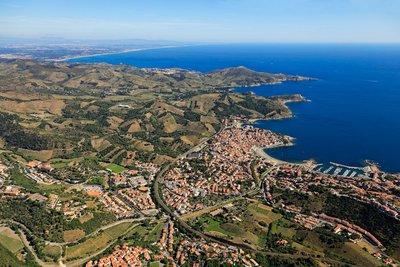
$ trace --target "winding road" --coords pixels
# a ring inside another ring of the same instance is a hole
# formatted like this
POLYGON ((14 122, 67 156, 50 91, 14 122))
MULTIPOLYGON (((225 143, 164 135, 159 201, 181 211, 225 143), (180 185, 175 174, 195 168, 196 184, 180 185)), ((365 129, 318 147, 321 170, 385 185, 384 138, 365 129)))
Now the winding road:
MULTIPOLYGON (((18 225, 21 231, 19 235, 24 245, 32 254, 36 261, 40 266, 47 267, 66 267, 81 266, 92 258, 100 254, 110 246, 108 246, 84 258, 71 261, 65 263, 62 258, 58 263, 52 262, 47 262, 42 260, 38 257, 34 248, 30 244, 27 238, 26 233, 30 233, 32 235, 29 229, 24 225, 20 223, 13 220, 0 220, 0 224, 9 224, 9 223, 13 224, 18 225)), ((96 234, 101 231, 105 230, 123 223, 131 223, 138 222, 149 219, 153 219, 155 217, 141 217, 143 218, 131 219, 126 219, 114 222, 110 224, 106 225, 87 235, 83 238, 87 238, 96 234)), ((63 251, 63 246, 70 245, 74 245, 79 243, 79 240, 71 242, 61 242, 63 243, 45 241, 47 245, 59 246, 63 251)), ((131 226, 128 230, 131 230, 131 226)))
MULTIPOLYGON (((257 250, 247 245, 235 242, 221 238, 206 234, 202 232, 198 231, 192 227, 178 216, 164 201, 160 193, 161 192, 160 187, 165 176, 172 166, 180 159, 185 157, 189 154, 204 148, 206 143, 212 138, 217 135, 224 130, 231 127, 223 127, 216 133, 181 155, 164 167, 157 175, 154 182, 153 187, 153 191, 156 203, 182 228, 189 233, 196 236, 204 239, 211 242, 215 242, 219 243, 223 245, 230 245, 245 249, 246 250, 253 253, 258 253, 269 256, 276 256, 289 258, 294 259, 307 258, 318 258, 312 255, 290 254, 257 250)), ((328 263, 339 265, 345 264, 344 262, 324 257, 320 257, 318 259, 328 263)))
MULTIPOLYGON (((215 134, 203 140, 197 145, 179 156, 174 160, 162 168, 156 176, 153 185, 154 200, 170 217, 173 220, 183 229, 190 234, 211 242, 216 242, 225 245, 230 245, 245 249, 246 250, 253 253, 258 253, 269 256, 274 256, 285 257, 294 259, 305 258, 317 258, 313 255, 290 254, 273 252, 269 252, 257 250, 245 244, 235 242, 203 233, 196 230, 178 216, 164 201, 162 195, 160 195, 160 188, 165 176, 170 169, 180 158, 184 158, 190 153, 203 149, 209 140, 224 130, 233 126, 228 127, 223 127, 215 134)), ((44 267, 70 267, 83 265, 86 262, 105 251, 108 247, 108 246, 84 258, 68 262, 63 262, 61 258, 60 263, 46 262, 40 259, 33 248, 27 240, 25 232, 21 231, 21 240, 33 255, 38 264, 44 267)), ((126 219, 109 224, 98 229, 94 232, 86 236, 86 238, 96 234, 101 231, 125 222, 137 222, 153 218, 151 217, 143 217, 136 219, 126 219)), ((46 244, 63 247, 64 246, 77 244, 79 241, 69 242, 51 242, 47 241, 46 244)), ((343 262, 329 258, 321 257, 319 260, 333 264, 340 265, 344 264, 343 262)), ((0 220, 0 222, 10 222, 19 225, 25 231, 31 233, 23 224, 10 220, 0 220)), ((266 175, 262 175, 261 180, 266 175)), ((245 197, 245 193, 240 197, 245 197)))

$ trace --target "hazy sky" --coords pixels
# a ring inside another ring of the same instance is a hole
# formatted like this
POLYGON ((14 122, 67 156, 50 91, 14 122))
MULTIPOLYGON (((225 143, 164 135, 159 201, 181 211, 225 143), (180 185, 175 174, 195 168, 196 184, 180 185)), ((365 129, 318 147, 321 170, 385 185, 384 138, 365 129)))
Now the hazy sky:
POLYGON ((213 42, 400 42, 400 0, 0 0, 0 37, 47 37, 52 36, 69 38, 92 39, 141 39, 213 42))

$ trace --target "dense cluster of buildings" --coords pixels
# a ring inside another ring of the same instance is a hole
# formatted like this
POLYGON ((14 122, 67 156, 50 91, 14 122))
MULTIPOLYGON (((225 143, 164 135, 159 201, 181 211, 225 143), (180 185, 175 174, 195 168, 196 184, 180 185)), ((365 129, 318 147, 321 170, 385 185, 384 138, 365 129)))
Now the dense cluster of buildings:
POLYGON ((164 180, 163 196, 167 203, 176 210, 181 213, 189 212, 200 209, 211 204, 206 201, 214 198, 232 196, 243 194, 256 187, 257 183, 254 170, 255 165, 259 162, 253 156, 253 151, 255 147, 272 147, 286 144, 289 140, 287 137, 270 132, 270 131, 258 129, 250 126, 227 128, 215 136, 205 148, 199 152, 190 154, 185 158, 179 160, 174 168, 169 171, 164 180))
MULTIPOLYGON (((180 266, 184 264, 194 255, 198 257, 201 255, 205 255, 206 259, 218 259, 220 264, 226 263, 234 266, 238 264, 245 266, 252 267, 256 267, 260 265, 253 259, 250 254, 246 254, 243 250, 233 246, 227 246, 216 243, 208 243, 204 241, 198 241, 184 240, 177 247, 174 259, 176 263, 180 266)), ((192 263, 192 266, 202 266, 200 261, 192 263)))
POLYGON ((121 246, 118 245, 114 247, 113 253, 105 257, 103 257, 98 260, 90 261, 84 266, 89 267, 112 267, 116 266, 120 267, 137 266, 146 266, 146 262, 150 260, 151 258, 150 254, 153 253, 149 249, 143 248, 139 246, 128 246, 126 243, 121 246))
POLYGON ((139 212, 145 215, 152 215, 158 212, 151 196, 150 188, 148 186, 154 178, 159 169, 157 165, 150 163, 136 162, 135 165, 136 169, 126 170, 120 173, 112 173, 110 176, 110 183, 118 188, 121 188, 113 192, 110 191, 100 192, 100 200, 104 205, 104 206, 115 214, 117 218, 121 218, 130 217, 138 214, 139 212))
MULTIPOLYGON (((168 171, 163 180, 162 195, 167 204, 180 214, 196 211, 218 203, 223 199, 244 195, 258 186, 261 181, 266 202, 294 215, 293 220, 310 230, 325 225, 331 225, 335 234, 349 233, 357 237, 354 242, 362 238, 378 248, 383 248, 381 242, 372 234, 366 230, 345 220, 323 214, 309 212, 305 213, 301 207, 286 204, 282 201, 276 202, 272 193, 274 188, 299 192, 308 195, 319 195, 322 189, 326 189, 335 194, 352 198, 373 205, 393 218, 400 220, 400 177, 388 179, 386 174, 378 171, 365 175, 356 175, 355 172, 346 171, 340 176, 338 171, 332 174, 316 170, 304 164, 273 163, 254 156, 255 148, 264 148, 282 146, 290 143, 291 138, 249 126, 227 127, 216 135, 200 150, 178 160, 174 166, 168 171), (263 169, 263 177, 260 176, 259 168, 263 169)), ((237 264, 256 267, 260 265, 248 254, 236 247, 207 242, 199 239, 190 239, 181 234, 177 239, 173 221, 164 224, 159 241, 155 243, 159 248, 157 252, 140 246, 118 245, 110 255, 87 263, 87 267, 96 266, 100 267, 127 266, 146 266, 151 262, 166 259, 171 266, 180 266, 190 262, 192 266, 202 266, 203 259, 218 259, 220 263, 237 264)), ((119 173, 109 171, 108 186, 83 184, 82 188, 90 197, 97 197, 106 209, 113 212, 118 219, 143 215, 155 215, 158 211, 152 198, 150 186, 159 170, 158 166, 151 163, 135 162, 135 169, 125 170, 119 173)), ((68 221, 85 215, 87 205, 73 200, 63 201, 55 194, 43 196, 39 194, 21 193, 20 187, 11 185, 3 186, 8 176, 9 167, 0 163, 0 192, 8 196, 26 196, 34 200, 46 203, 47 208, 62 212, 68 221)), ((48 175, 53 169, 50 163, 43 163, 39 161, 32 161, 25 164, 22 169, 25 176, 39 183, 48 184, 59 182, 48 175)), ((213 217, 232 207, 232 203, 210 212, 213 217)), ((179 73, 179 70, 168 70, 172 74, 179 73)), ((232 214, 232 219, 238 221, 242 220, 232 214)), ((162 70, 151 69, 147 71, 157 72, 162 70)), ((287 240, 280 240, 285 247, 287 240)), ((381 256, 386 260, 391 260, 386 256, 381 256)))
MULTIPOLYGON (((315 227, 319 227, 323 226, 324 222, 319 219, 315 217, 306 215, 299 213, 298 213, 294 216, 293 220, 301 225, 307 229, 311 230, 317 228, 315 227)), ((301 209, 300 210, 301 212, 301 209)))
POLYGON ((171 252, 173 251, 174 235, 174 224, 171 220, 169 223, 165 224, 162 230, 161 237, 158 243, 161 249, 167 250, 167 251, 171 252))
POLYGON ((117 193, 105 192, 101 195, 100 200, 104 205, 108 209, 114 213, 117 218, 129 217, 141 212, 147 215, 157 213, 156 207, 151 197, 150 192, 150 188, 146 187, 141 187, 137 188, 126 188, 118 190, 117 193))
POLYGON ((14 198, 22 196, 26 196, 24 195, 26 194, 21 192, 21 187, 13 185, 9 185, 5 186, 3 185, 0 189, 0 193, 2 198, 14 198))
POLYGON ((49 162, 45 163, 40 162, 40 161, 35 160, 33 161, 27 162, 22 169, 23 173, 29 178, 35 181, 40 184, 52 184, 56 182, 57 181, 48 174, 49 173, 53 170, 53 168, 49 162))
MULTIPOLYGON (((203 267, 204 259, 209 260, 214 259, 218 260, 220 264, 226 263, 234 266, 234 265, 238 264, 249 267, 258 267, 259 265, 256 260, 253 259, 251 255, 246 253, 241 249, 231 246, 226 246, 216 243, 210 243, 200 240, 196 241, 188 239, 185 239, 175 246, 175 250, 172 245, 170 245, 161 248, 161 252, 157 253, 146 248, 143 248, 139 246, 128 246, 126 243, 121 246, 118 245, 114 247, 114 251, 109 255, 98 260, 90 261, 84 266, 89 267, 112 267, 116 266, 120 267, 137 266, 148 266, 149 262, 159 261, 164 259, 168 261, 169 266, 182 266, 190 261, 191 266, 203 267)), ((166 241, 173 240, 168 238, 166 241)))
POLYGON ((152 163, 147 163, 136 161, 135 164, 135 169, 125 170, 120 173, 115 173, 111 171, 110 180, 110 184, 118 187, 123 186, 137 187, 141 186, 145 186, 149 184, 154 178, 156 174, 159 170, 158 166, 152 163))

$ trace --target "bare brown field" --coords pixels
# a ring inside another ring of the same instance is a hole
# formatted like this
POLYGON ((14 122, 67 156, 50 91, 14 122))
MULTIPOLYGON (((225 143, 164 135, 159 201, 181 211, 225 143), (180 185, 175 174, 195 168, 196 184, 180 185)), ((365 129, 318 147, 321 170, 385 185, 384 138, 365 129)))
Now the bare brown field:
POLYGON ((21 113, 33 113, 42 114, 49 113, 57 115, 61 115, 62 111, 65 107, 65 102, 61 100, 47 100, 39 101, 19 102, 7 100, 2 100, 4 101, 0 101, 0 107, 4 109, 12 112, 21 113))
POLYGON ((48 245, 44 247, 43 252, 46 255, 55 257, 53 256, 60 256, 61 252, 61 248, 58 246, 57 246, 48 245))
POLYGON ((124 120, 115 116, 110 116, 112 117, 108 117, 107 121, 110 125, 109 127, 112 129, 118 129, 118 128, 120 125, 124 120))
POLYGON ((207 123, 205 125, 209 133, 213 134, 217 132, 216 131, 215 129, 211 124, 207 123))
POLYGON ((171 137, 160 137, 159 140, 163 142, 171 143, 175 141, 175 138, 171 137))
POLYGON ((60 82, 68 78, 68 75, 62 72, 52 72, 48 73, 44 73, 42 74, 48 76, 48 80, 52 81, 53 82, 60 82))
POLYGON ((144 141, 137 141, 136 143, 135 141, 134 147, 139 150, 148 151, 152 152, 153 150, 154 152, 154 147, 151 143, 144 141))
POLYGON ((123 166, 132 165, 134 164, 136 152, 131 151, 127 151, 127 156, 123 159, 122 164, 123 166))
POLYGON ((210 116, 203 116, 203 114, 200 118, 200 121, 204 123, 218 123, 218 119, 216 117, 210 116))
POLYGON ((22 127, 31 128, 35 128, 40 127, 38 126, 42 123, 40 122, 20 122, 20 125, 24 126, 22 127))
POLYGON ((152 109, 152 110, 156 111, 160 114, 166 112, 171 112, 182 116, 184 115, 184 111, 166 103, 162 102, 157 102, 153 104, 152 109))
POLYGON ((182 127, 181 125, 177 124, 176 120, 175 119, 171 114, 169 114, 165 116, 161 119, 163 121, 164 131, 164 132, 168 133, 172 133, 176 131, 182 127))
POLYGON ((70 230, 64 231, 63 236, 64 241, 67 242, 72 242, 80 239, 84 237, 85 236, 85 232, 84 231, 80 229, 75 229, 77 230, 70 230))
POLYGON ((4 92, 0 92, 0 96, 6 98, 12 99, 25 101, 38 100, 43 99, 43 96, 41 95, 29 94, 25 94, 17 92, 11 91, 8 91, 4 92))
POLYGON ((133 120, 128 130, 128 133, 140 132, 143 131, 141 127, 141 121, 139 120, 133 120))
POLYGON ((209 94, 203 94, 192 98, 190 104, 189 102, 189 106, 192 105, 196 104, 196 106, 194 106, 193 105, 192 110, 204 114, 208 113, 214 106, 214 104, 218 98, 219 96, 220 95, 216 93, 213 93, 209 94))
POLYGON ((104 149, 110 146, 112 144, 109 141, 103 138, 96 138, 91 140, 91 144, 93 147, 94 148, 99 151, 104 149))
POLYGON ((121 224, 114 226, 103 231, 96 235, 89 238, 85 241, 79 244, 69 247, 67 247, 66 252, 66 258, 69 259, 81 258, 87 256, 96 252, 106 247, 116 239, 121 236, 129 230, 137 226, 137 225, 130 223, 121 223, 121 224))
POLYGON ((5 142, 3 138, 0 138, 0 148, 4 148, 5 144, 5 142))
POLYGON ((53 157, 53 150, 45 150, 37 151, 25 149, 24 149, 21 148, 17 150, 24 155, 42 161, 47 161, 53 157))
POLYGON ((199 144, 200 140, 197 136, 193 135, 189 135, 187 136, 183 136, 180 138, 182 142, 186 143, 187 144, 192 146, 193 145, 199 144))
POLYGON ((91 112, 97 112, 99 109, 99 107, 95 105, 91 105, 87 107, 87 110, 91 112))
MULTIPOLYGON (((94 217, 93 213, 90 213, 86 215, 80 217, 79 220, 82 224, 90 220, 94 217)), ((87 201, 86 204, 89 208, 96 208, 96 206, 94 202, 92 201, 87 201)))
POLYGON ((157 154, 156 159, 155 157, 154 163, 161 165, 165 162, 169 162, 173 160, 173 158, 165 155, 161 155, 157 154))
POLYGON ((0 227, 0 244, 7 248, 9 250, 13 253, 15 253, 22 249, 24 246, 21 240, 17 234, 9 228, 7 227, 0 227))
POLYGON ((187 127, 188 130, 196 133, 203 133, 207 131, 207 129, 204 125, 203 123, 199 122, 189 122, 188 126, 187 127))

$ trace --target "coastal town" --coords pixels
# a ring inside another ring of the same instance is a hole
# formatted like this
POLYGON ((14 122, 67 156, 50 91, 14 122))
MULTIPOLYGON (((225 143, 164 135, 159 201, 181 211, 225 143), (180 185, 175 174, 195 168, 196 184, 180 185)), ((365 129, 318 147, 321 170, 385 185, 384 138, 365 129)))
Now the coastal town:
POLYGON ((166 176, 164 182, 163 195, 167 203, 181 214, 201 209, 214 204, 223 199, 229 197, 240 196, 257 187, 257 169, 259 166, 260 160, 252 156, 253 147, 271 147, 288 144, 290 140, 288 137, 257 129, 251 126, 245 126, 243 127, 231 127, 224 130, 214 137, 205 148, 197 152, 192 153, 177 161, 175 167, 171 169, 166 176))
POLYGON ((0 185, 0 267, 370 267, 400 267, 400 26, 400 0, 304 0, 114 1, 0 0, 0 185))
MULTIPOLYGON (((111 253, 105 254, 88 261, 84 266, 147 266, 154 263, 167 263, 171 266, 202 266, 204 259, 217 261, 230 265, 261 266, 254 258, 254 254, 246 252, 246 244, 224 241, 224 239, 213 239, 214 233, 206 237, 186 236, 176 218, 195 218, 191 223, 204 231, 220 221, 230 224, 246 223, 246 208, 235 203, 240 200, 255 201, 277 212, 274 216, 280 216, 308 231, 327 229, 334 235, 339 236, 355 244, 367 244, 372 248, 369 255, 386 265, 397 266, 397 261, 386 253, 387 249, 383 241, 371 231, 348 220, 321 212, 313 211, 291 200, 290 195, 294 193, 310 197, 319 197, 326 194, 349 199, 369 205, 392 219, 399 221, 400 205, 400 198, 397 193, 400 187, 400 180, 398 176, 380 171, 376 166, 352 169, 336 165, 324 167, 314 162, 294 163, 281 162, 270 157, 261 149, 292 145, 291 137, 256 128, 250 125, 244 125, 234 120, 225 124, 224 128, 211 138, 188 153, 178 158, 161 177, 163 186, 161 190, 162 198, 175 215, 164 213, 155 199, 152 188, 162 167, 155 164, 137 161, 132 169, 118 169, 114 166, 95 172, 105 178, 102 184, 78 183, 70 184, 82 197, 69 199, 54 193, 44 194, 29 191, 10 180, 11 174, 17 171, 28 179, 43 186, 68 185, 68 180, 61 180, 52 175, 54 171, 54 164, 36 160, 17 165, 0 163, 0 191, 3 198, 25 198, 45 205, 46 209, 61 213, 68 222, 92 216, 93 210, 93 200, 105 211, 110 212, 118 220, 134 219, 151 220, 156 216, 163 221, 157 241, 150 244, 136 243, 132 241, 115 245, 111 253)), ((292 241, 279 235, 273 246, 280 251, 293 250, 292 241)))

